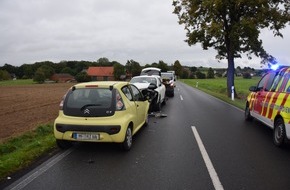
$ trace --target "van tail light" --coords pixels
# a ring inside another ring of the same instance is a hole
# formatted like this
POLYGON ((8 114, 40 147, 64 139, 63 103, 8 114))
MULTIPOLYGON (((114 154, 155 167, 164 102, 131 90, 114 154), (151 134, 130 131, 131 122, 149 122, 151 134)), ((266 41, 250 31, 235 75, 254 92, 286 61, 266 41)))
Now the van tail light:
POLYGON ((116 111, 118 111, 125 110, 125 106, 121 96, 117 90, 116 93, 116 111))

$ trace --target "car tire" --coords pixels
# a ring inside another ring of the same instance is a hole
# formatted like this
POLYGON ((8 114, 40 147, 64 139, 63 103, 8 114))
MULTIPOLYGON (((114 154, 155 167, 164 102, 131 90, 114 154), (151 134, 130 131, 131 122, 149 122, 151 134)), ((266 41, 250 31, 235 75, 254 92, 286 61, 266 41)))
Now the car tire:
POLYGON ((132 130, 130 126, 129 126, 126 131, 124 142, 123 141, 122 146, 123 150, 128 151, 131 149, 132 145, 132 130))
POLYGON ((161 98, 159 97, 155 97, 153 101, 152 100, 153 107, 153 111, 160 111, 161 109, 161 98))
POLYGON ((167 99, 167 97, 164 97, 164 99, 162 103, 162 105, 166 105, 167 101, 166 103, 167 99))
POLYGON ((281 147, 283 146, 286 140, 286 135, 285 126, 284 122, 282 118, 281 118, 277 119, 277 120, 274 125, 273 137, 273 141, 276 146, 281 147))
POLYGON ((143 126, 146 127, 149 125, 149 114, 147 112, 146 115, 145 122, 143 126))
POLYGON ((156 102, 154 105, 154 111, 160 111, 161 109, 161 102, 159 101, 160 102, 156 102))
POLYGON ((246 121, 250 121, 254 119, 253 118, 250 113, 250 109, 248 103, 246 104, 245 113, 245 119, 246 121))
POLYGON ((69 149, 72 145, 73 144, 69 141, 56 139, 56 143, 58 147, 65 150, 65 149, 69 149))

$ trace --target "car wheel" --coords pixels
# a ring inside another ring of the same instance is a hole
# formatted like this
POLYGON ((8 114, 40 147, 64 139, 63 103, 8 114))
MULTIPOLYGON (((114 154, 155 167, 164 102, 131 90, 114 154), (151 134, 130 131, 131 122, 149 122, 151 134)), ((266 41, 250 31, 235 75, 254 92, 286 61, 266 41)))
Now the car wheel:
POLYGON ((67 149, 71 147, 72 145, 71 141, 70 143, 69 141, 56 139, 56 143, 59 148, 63 149, 67 149))
POLYGON ((149 116, 147 112, 146 115, 144 126, 146 126, 144 127, 148 126, 149 122, 149 116))
POLYGON ((246 104, 245 113, 245 120, 247 121, 251 121, 253 118, 250 113, 250 109, 248 103, 246 104))
POLYGON ((279 118, 275 123, 274 125, 273 140, 274 144, 279 147, 283 146, 283 145, 285 142, 286 138, 286 134, 285 127, 283 119, 279 118))
POLYGON ((124 142, 123 141, 122 146, 123 150, 129 151, 131 149, 132 145, 132 130, 130 126, 129 126, 126 131, 124 142))
POLYGON ((168 97, 164 97, 164 99, 162 103, 162 105, 166 105, 167 101, 166 103, 167 99, 166 98, 168 97))
POLYGON ((156 111, 160 111, 161 109, 161 102, 156 102, 154 105, 154 110, 156 111))

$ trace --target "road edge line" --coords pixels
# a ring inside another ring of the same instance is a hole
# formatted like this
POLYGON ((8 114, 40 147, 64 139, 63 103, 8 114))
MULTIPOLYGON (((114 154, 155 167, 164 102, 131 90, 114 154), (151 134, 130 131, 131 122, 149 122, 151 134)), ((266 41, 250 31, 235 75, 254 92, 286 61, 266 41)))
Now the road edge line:
POLYGON ((56 157, 46 163, 39 169, 35 171, 24 179, 19 182, 19 183, 16 182, 4 189, 17 190, 23 189, 26 186, 31 182, 42 174, 57 163, 68 155, 73 151, 73 148, 70 148, 56 157))

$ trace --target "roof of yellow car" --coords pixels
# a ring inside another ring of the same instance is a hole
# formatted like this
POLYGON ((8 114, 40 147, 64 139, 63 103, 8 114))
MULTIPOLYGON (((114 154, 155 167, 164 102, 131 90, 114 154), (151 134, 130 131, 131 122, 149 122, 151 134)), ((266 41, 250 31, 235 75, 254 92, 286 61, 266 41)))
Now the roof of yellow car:
POLYGON ((113 86, 117 87, 127 85, 125 84, 129 84, 128 82, 124 81, 94 81, 90 82, 81 83, 74 85, 76 88, 95 87, 106 87, 113 86))

